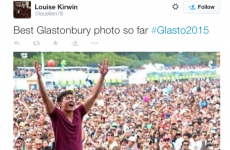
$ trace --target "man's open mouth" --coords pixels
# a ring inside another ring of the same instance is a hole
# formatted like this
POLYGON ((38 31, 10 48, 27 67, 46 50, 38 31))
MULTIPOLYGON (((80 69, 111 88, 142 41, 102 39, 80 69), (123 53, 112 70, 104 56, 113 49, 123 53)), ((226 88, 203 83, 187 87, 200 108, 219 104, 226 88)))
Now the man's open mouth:
POLYGON ((74 105, 73 104, 69 104, 69 107, 73 107, 74 105))

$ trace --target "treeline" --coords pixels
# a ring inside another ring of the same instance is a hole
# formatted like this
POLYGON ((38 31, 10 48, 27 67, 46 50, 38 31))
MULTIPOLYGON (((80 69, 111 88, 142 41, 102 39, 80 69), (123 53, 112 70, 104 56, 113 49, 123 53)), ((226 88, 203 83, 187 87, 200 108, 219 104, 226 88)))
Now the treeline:
MULTIPOLYGON (((109 59, 110 63, 110 66, 122 66, 120 65, 128 66, 132 68, 135 68, 152 61, 152 63, 161 63, 167 66, 184 65, 207 65, 211 59, 215 64, 216 58, 216 52, 182 52, 184 53, 176 52, 44 52, 44 58, 45 66, 47 66, 47 61, 51 59, 55 61, 55 66, 59 67, 62 60, 66 60, 67 64, 66 66, 86 66, 91 63, 101 63, 104 58, 109 59)), ((36 59, 41 64, 41 52, 27 52, 28 58, 25 59, 25 67, 32 67, 36 59)), ((22 68, 24 65, 24 60, 21 56, 21 52, 14 52, 13 57, 14 64, 14 68, 21 66, 22 68)))

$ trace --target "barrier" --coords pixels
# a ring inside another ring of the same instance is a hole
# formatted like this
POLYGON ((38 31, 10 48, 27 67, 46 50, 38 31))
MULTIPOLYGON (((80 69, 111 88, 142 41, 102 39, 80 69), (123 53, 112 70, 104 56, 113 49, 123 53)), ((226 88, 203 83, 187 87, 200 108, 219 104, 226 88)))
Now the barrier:
POLYGON ((150 76, 146 77, 146 81, 158 81, 160 80, 163 81, 161 80, 166 81, 174 81, 179 79, 180 80, 196 79, 212 78, 218 78, 221 76, 218 74, 205 74, 197 75, 193 75, 189 74, 191 75, 183 75, 177 76, 173 75, 169 76, 150 76))
MULTIPOLYGON (((145 79, 147 81, 167 81, 184 80, 198 79, 211 78, 218 78, 221 76, 215 72, 205 72, 207 73, 201 72, 182 72, 177 72, 161 73, 155 72, 153 73, 147 74, 147 75, 145 79)), ((65 86, 68 85, 85 85, 88 83, 84 80, 60 80, 59 83, 59 85, 65 86)), ((127 84, 129 83, 124 83, 122 79, 113 78, 111 79, 106 79, 105 78, 104 83, 109 84, 127 84)), ((97 84, 98 80, 97 79, 93 79, 93 83, 96 84, 97 84)))
MULTIPOLYGON (((58 84, 62 86, 71 85, 85 85, 88 83, 84 80, 59 80, 58 84)), ((123 82, 123 80, 122 79, 118 79, 112 78, 114 79, 106 79, 105 78, 104 83, 109 84, 122 84, 123 82)), ((93 78, 93 83, 96 84, 97 84, 98 80, 94 79, 93 78)), ((154 80, 153 78, 152 82, 154 80)))
POLYGON ((146 77, 146 81, 159 81, 157 80, 164 81, 168 81, 183 80, 194 79, 215 78, 219 78, 220 76, 221 75, 217 74, 217 70, 215 69, 199 69, 195 70, 177 70, 159 71, 155 71, 147 74, 146 77))

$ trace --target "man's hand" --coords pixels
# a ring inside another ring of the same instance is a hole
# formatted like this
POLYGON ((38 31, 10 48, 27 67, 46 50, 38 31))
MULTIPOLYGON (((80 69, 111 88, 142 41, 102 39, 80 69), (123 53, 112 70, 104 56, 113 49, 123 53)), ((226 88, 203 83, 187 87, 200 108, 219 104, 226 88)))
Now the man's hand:
POLYGON ((98 67, 102 76, 105 76, 106 75, 108 71, 108 67, 109 61, 107 60, 103 60, 103 64, 102 67, 99 63, 98 66, 98 67))
POLYGON ((38 65, 38 62, 36 60, 34 64, 37 76, 38 79, 42 78, 41 77, 41 65, 38 65))
POLYGON ((98 67, 100 71, 101 75, 98 81, 98 83, 97 83, 89 97, 87 98, 85 103, 83 104, 85 109, 85 112, 88 113, 91 108, 92 107, 94 103, 102 88, 103 83, 105 75, 107 74, 108 70, 108 65, 109 61, 107 60, 103 60, 103 63, 102 67, 99 63, 98 66, 98 67))

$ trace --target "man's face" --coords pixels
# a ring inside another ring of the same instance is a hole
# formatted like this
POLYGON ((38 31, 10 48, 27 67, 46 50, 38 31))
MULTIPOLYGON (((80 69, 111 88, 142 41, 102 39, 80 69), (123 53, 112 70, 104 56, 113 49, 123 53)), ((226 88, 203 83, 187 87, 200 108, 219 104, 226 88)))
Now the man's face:
POLYGON ((107 136, 108 140, 109 141, 113 141, 113 135, 110 133, 109 132, 107 136))
POLYGON ((182 149, 187 150, 188 150, 189 144, 188 142, 184 142, 182 146, 182 149))
POLYGON ((187 136, 183 136, 183 139, 189 141, 189 138, 187 136))
POLYGON ((145 133, 145 136, 144 134, 145 139, 149 139, 150 138, 150 134, 149 133, 145 133))
POLYGON ((136 142, 130 141, 129 140, 129 144, 128 142, 130 148, 132 148, 135 143, 136 142))
POLYGON ((15 147, 17 150, 21 150, 22 148, 22 144, 17 143, 16 142, 15 147))
POLYGON ((17 139, 15 143, 18 144, 22 144, 23 143, 22 139, 17 139))
POLYGON ((126 145, 125 147, 124 145, 120 147, 120 150, 126 150, 126 145))
POLYGON ((33 146, 32 145, 31 141, 26 141, 25 143, 27 147, 33 146))
POLYGON ((191 117, 189 116, 187 116, 187 121, 188 123, 191 122, 191 117))
POLYGON ((219 146, 219 142, 215 140, 214 142, 213 140, 213 144, 214 148, 218 148, 219 146))
POLYGON ((130 137, 131 136, 131 132, 127 132, 125 133, 126 137, 130 137))
POLYGON ((42 134, 42 133, 38 131, 37 134, 38 138, 40 138, 42 134))
POLYGON ((20 132, 20 135, 23 139, 25 136, 25 132, 20 132))
POLYGON ((166 127, 165 129, 165 133, 169 133, 170 130, 169 127, 166 127))
POLYGON ((36 141, 35 146, 36 144, 36 148, 40 150, 42 147, 42 141, 36 141))
POLYGON ((60 105, 62 110, 65 111, 69 112, 73 112, 75 108, 75 101, 73 95, 69 94, 65 96, 64 96, 61 103, 60 101, 59 104, 60 105))
POLYGON ((141 132, 137 132, 137 136, 140 138, 142 138, 142 133, 141 132))
POLYGON ((43 142, 43 147, 44 147, 48 146, 48 142, 46 141, 43 142))
POLYGON ((87 142, 86 144, 89 149, 92 145, 90 142, 87 142))
POLYGON ((200 136, 198 136, 194 139, 197 141, 200 140, 200 136))

